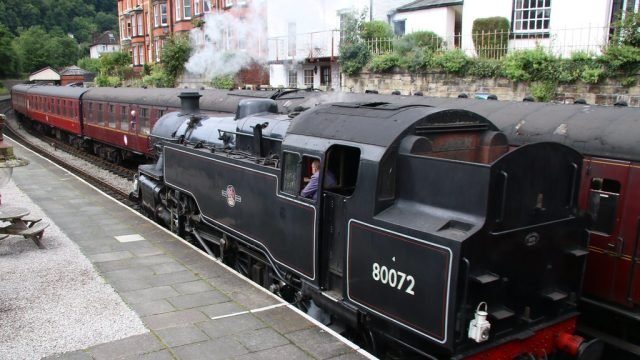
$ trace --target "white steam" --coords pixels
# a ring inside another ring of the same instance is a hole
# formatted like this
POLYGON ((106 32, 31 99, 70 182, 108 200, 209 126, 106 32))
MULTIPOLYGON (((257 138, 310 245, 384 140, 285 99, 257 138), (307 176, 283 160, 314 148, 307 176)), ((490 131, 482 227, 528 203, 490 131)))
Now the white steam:
POLYGON ((185 65, 187 72, 205 77, 210 80, 220 75, 233 74, 254 61, 261 61, 262 54, 266 52, 265 22, 255 11, 251 11, 243 18, 226 13, 208 14, 204 17, 205 24, 200 28, 194 28, 190 33, 190 40, 195 51, 185 65))

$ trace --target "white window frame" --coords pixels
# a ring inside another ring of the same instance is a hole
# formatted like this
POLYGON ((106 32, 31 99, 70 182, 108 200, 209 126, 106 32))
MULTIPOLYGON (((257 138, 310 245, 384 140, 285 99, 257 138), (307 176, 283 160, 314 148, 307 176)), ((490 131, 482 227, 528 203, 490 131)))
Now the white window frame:
POLYGON ((142 36, 144 35, 143 30, 143 26, 142 15, 141 13, 137 15, 137 22, 138 36, 142 36))
POLYGON ((191 19, 191 1, 189 0, 182 0, 183 2, 183 19, 188 20, 186 19, 191 19), (187 15, 187 11, 189 12, 188 17, 187 15))
POLYGON ((153 8, 154 14, 154 27, 159 27, 160 22, 159 21, 159 4, 155 4, 153 8))
POLYGON ((233 0, 225 0, 225 7, 229 7, 233 6, 233 0))
POLYGON ((514 34, 533 34, 548 33, 550 28, 551 0, 514 0, 513 5, 513 17, 512 26, 514 34))
POLYGON ((304 69, 303 74, 303 83, 305 87, 305 88, 312 87, 313 87, 314 83, 314 74, 313 69, 304 69), (311 81, 309 84, 307 81, 307 80, 310 76, 311 81))
POLYGON ((212 7, 211 0, 204 0, 203 3, 203 12, 206 13, 210 13, 212 11, 212 7))
POLYGON ((154 47, 156 56, 156 62, 160 62, 161 48, 161 40, 159 39, 155 39, 154 47))
POLYGON ((131 37, 136 37, 137 35, 137 26, 136 21, 137 19, 135 14, 130 17, 131 21, 131 37))
POLYGON ((139 63, 140 65, 144 65, 145 63, 144 55, 145 53, 144 49, 144 45, 140 45, 142 46, 139 46, 139 52, 138 50, 139 56, 139 63))
POLYGON ((137 66, 138 64, 138 48, 137 46, 133 46, 133 54, 132 59, 133 57, 133 62, 134 66, 137 66))
POLYGON ((194 16, 202 14, 201 13, 201 9, 200 11, 201 5, 200 7, 202 0, 194 0, 194 16))
POLYGON ((298 76, 297 70, 293 70, 293 69, 288 71, 288 86, 292 88, 297 88, 298 86, 297 76, 298 76))
POLYGON ((175 17, 176 21, 182 20, 181 19, 181 4, 182 0, 179 0, 175 1, 175 17))
POLYGON ((237 0, 236 4, 238 5, 236 6, 244 6, 248 3, 247 2, 246 0, 237 0))
POLYGON ((160 25, 162 26, 166 26, 167 24, 167 7, 166 3, 161 3, 160 6, 160 25))

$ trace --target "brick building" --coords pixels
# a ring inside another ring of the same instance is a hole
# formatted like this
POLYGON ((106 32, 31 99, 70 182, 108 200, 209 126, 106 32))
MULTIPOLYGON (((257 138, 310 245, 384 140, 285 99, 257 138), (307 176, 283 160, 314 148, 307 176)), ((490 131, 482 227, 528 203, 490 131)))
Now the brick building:
MULTIPOLYGON (((173 34, 184 33, 188 32, 196 27, 204 28, 206 22, 222 21, 216 15, 226 14, 238 19, 240 25, 246 19, 253 19, 263 11, 261 5, 252 6, 252 0, 118 0, 118 11, 120 31, 120 41, 123 49, 127 49, 131 55, 133 68, 136 72, 140 72, 144 64, 160 62, 162 49, 165 39, 173 34)), ((266 50, 247 42, 246 36, 239 36, 240 32, 230 27, 225 29, 221 23, 219 39, 214 45, 220 51, 227 52, 240 51, 248 53, 253 59, 260 59, 266 56, 266 50)), ((262 67, 251 64, 241 72, 250 78, 261 78, 262 67)), ((196 41, 195 48, 204 46, 203 42, 210 41, 206 36, 202 35, 202 41, 196 41)), ((266 44, 266 29, 260 36, 264 35, 266 44)))

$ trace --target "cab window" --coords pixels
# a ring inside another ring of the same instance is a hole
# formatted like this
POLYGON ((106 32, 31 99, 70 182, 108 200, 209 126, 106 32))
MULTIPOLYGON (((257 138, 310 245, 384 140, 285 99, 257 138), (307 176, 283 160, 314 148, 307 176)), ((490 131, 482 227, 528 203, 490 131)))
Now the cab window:
POLYGON ((286 193, 293 195, 298 195, 300 186, 299 183, 300 166, 301 167, 300 155, 296 153, 284 152, 283 165, 283 172, 281 190, 286 193))

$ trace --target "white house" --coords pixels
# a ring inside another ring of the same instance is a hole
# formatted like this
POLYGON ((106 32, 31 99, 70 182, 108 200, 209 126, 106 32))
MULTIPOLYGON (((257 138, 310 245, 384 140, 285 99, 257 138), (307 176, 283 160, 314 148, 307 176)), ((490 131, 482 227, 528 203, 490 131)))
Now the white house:
POLYGON ((116 52, 120 51, 120 46, 118 38, 114 35, 112 31, 106 31, 94 39, 93 43, 90 48, 90 58, 98 58, 104 53, 116 52))
POLYGON ((449 46, 460 45, 456 40, 455 34, 459 34, 461 30, 463 4, 463 0, 418 0, 406 4, 397 8, 389 14, 389 20, 396 36, 401 36, 405 34, 420 31, 429 31, 433 32, 445 40, 449 46))
POLYGON ((621 9, 638 12, 639 0, 485 0, 464 0, 462 23, 462 48, 472 54, 473 45, 471 36, 473 23, 476 19, 497 16, 504 17, 509 20, 512 34, 509 44, 510 49, 532 48, 538 45, 543 47, 558 55, 568 56, 573 52, 580 50, 599 53, 609 38, 609 27, 621 9))

